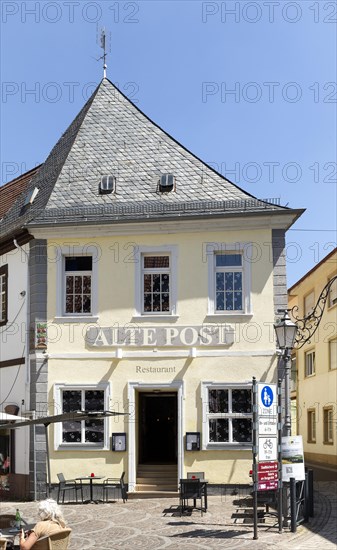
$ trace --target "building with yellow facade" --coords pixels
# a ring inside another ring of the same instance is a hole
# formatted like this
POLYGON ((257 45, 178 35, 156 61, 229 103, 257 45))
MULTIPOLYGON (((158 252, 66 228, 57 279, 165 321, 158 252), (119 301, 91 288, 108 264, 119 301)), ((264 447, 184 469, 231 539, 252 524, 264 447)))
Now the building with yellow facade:
POLYGON ((317 330, 309 341, 299 349, 293 352, 296 361, 297 381, 296 401, 297 405, 297 433, 303 436, 305 459, 308 464, 318 464, 337 468, 337 424, 336 420, 337 406, 336 400, 337 392, 337 279, 330 285, 327 294, 324 290, 333 277, 337 275, 337 248, 333 250, 288 290, 289 307, 298 306, 298 315, 301 319, 311 313, 318 303, 317 316, 320 317, 324 304, 320 297, 323 290, 323 297, 327 295, 323 314, 317 330))
MULTIPOLYGON (((105 78, 51 152, 0 225, 7 237, 19 226, 24 227, 34 239, 30 242, 30 281, 31 333, 29 364, 31 399, 30 408, 38 415, 70 412, 112 410, 128 414, 114 418, 63 422, 50 426, 51 481, 57 482, 57 472, 71 478, 92 473, 104 477, 118 477, 125 470, 129 492, 177 490, 178 480, 191 471, 204 472, 210 484, 248 483, 252 457, 252 376, 265 383, 277 381, 277 359, 273 325, 277 309, 287 305, 285 262, 285 232, 303 211, 280 206, 274 201, 259 200, 224 178, 152 122, 109 81, 105 78)), ((37 429, 31 436, 31 458, 34 463, 35 494, 43 493, 46 471, 42 432, 37 429)))

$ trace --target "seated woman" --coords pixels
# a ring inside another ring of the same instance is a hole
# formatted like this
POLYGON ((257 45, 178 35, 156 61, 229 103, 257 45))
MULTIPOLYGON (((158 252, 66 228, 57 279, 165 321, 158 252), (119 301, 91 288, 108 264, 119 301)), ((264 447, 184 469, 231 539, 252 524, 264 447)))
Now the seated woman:
MULTIPOLYGON (((29 550, 34 547, 34 544, 41 538, 59 532, 65 528, 65 521, 61 511, 56 502, 52 499, 48 499, 39 503, 38 514, 41 520, 35 526, 32 530, 25 534, 23 530, 21 531, 20 540, 20 550, 29 550)), ((49 547, 47 542, 46 547, 49 547)))

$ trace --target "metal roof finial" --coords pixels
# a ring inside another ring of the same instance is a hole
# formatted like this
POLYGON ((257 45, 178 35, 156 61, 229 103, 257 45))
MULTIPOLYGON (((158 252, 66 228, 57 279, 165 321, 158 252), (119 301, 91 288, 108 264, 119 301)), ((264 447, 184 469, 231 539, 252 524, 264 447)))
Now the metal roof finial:
POLYGON ((103 78, 107 78, 107 65, 106 60, 107 56, 108 44, 108 39, 109 37, 106 32, 105 27, 100 28, 99 37, 99 44, 100 46, 103 50, 103 55, 97 60, 103 60, 103 78))

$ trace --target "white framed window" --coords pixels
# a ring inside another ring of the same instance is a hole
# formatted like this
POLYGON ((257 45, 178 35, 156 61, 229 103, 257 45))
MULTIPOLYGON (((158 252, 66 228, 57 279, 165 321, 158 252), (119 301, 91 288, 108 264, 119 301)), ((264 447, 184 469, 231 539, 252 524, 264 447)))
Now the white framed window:
POLYGON ((63 247, 57 260, 57 316, 68 320, 73 318, 79 321, 87 318, 92 319, 93 316, 97 314, 97 275, 99 254, 96 246, 87 246, 85 247, 63 247))
POLYGON ((311 292, 304 297, 304 316, 306 316, 313 311, 315 304, 315 295, 313 289, 311 292))
POLYGON ((65 315, 87 315, 92 313, 92 256, 64 256, 64 278, 64 311, 65 315))
POLYGON ((335 338, 329 341, 329 370, 336 370, 337 368, 337 338, 335 338))
POLYGON ((333 408, 334 407, 330 406, 328 407, 324 407, 323 412, 323 433, 324 441, 323 439, 324 444, 333 444, 334 439, 333 434, 333 408))
POLYGON ((207 243, 206 250, 208 265, 209 294, 208 301, 208 315, 216 315, 251 314, 251 243, 236 243, 232 244, 224 243, 207 243))
POLYGON ((6 324, 8 320, 8 265, 0 266, 0 327, 6 324))
POLYGON ((138 247, 136 254, 136 314, 140 316, 169 316, 176 315, 177 309, 177 246, 165 246, 163 247, 138 247))
POLYGON ((311 350, 305 353, 305 377, 307 377, 315 375, 315 350, 311 350))
POLYGON ((252 443, 252 393, 251 384, 222 384, 207 382, 202 382, 202 389, 203 413, 203 449, 209 449, 244 448, 251 447, 252 443))
POLYGON ((309 443, 315 443, 316 441, 316 413, 315 409, 309 409, 307 412, 307 439, 309 443))
MULTIPOLYGON (((109 449, 108 418, 106 419, 73 420, 55 424, 55 449, 79 448, 87 450, 94 449, 109 449)), ((58 414, 69 413, 77 411, 98 411, 109 410, 110 390, 108 382, 96 385, 76 385, 56 384, 54 389, 55 393, 55 406, 58 414)))
POLYGON ((171 263, 170 254, 142 254, 142 294, 143 298, 142 309, 142 314, 156 314, 171 313, 171 263))
POLYGON ((329 290, 328 306, 331 307, 337 305, 337 279, 335 279, 335 280, 332 284, 329 290))

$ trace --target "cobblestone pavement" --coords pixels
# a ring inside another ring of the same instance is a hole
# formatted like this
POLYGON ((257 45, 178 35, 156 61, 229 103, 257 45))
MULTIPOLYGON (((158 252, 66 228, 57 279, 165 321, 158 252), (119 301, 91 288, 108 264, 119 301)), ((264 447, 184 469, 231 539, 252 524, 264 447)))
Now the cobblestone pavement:
MULTIPOLYGON (((165 499, 129 499, 127 503, 120 501, 103 504, 67 504, 62 507, 67 523, 72 529, 71 543, 68 550, 94 550, 135 549, 172 550, 180 549, 189 550, 207 550, 221 548, 240 549, 246 547, 261 550, 279 549, 304 550, 336 550, 337 538, 337 482, 317 482, 315 486, 315 516, 306 524, 299 526, 295 534, 286 529, 279 535, 275 517, 265 517, 265 523, 259 523, 258 532, 258 540, 253 540, 252 509, 247 506, 249 499, 236 496, 209 496, 208 511, 201 516, 200 511, 195 510, 189 515, 180 516, 177 500, 169 498, 165 499)), ((13 503, 1 502, 0 513, 13 512, 17 506, 28 523, 36 522, 37 504, 33 502, 21 503, 13 503)))

